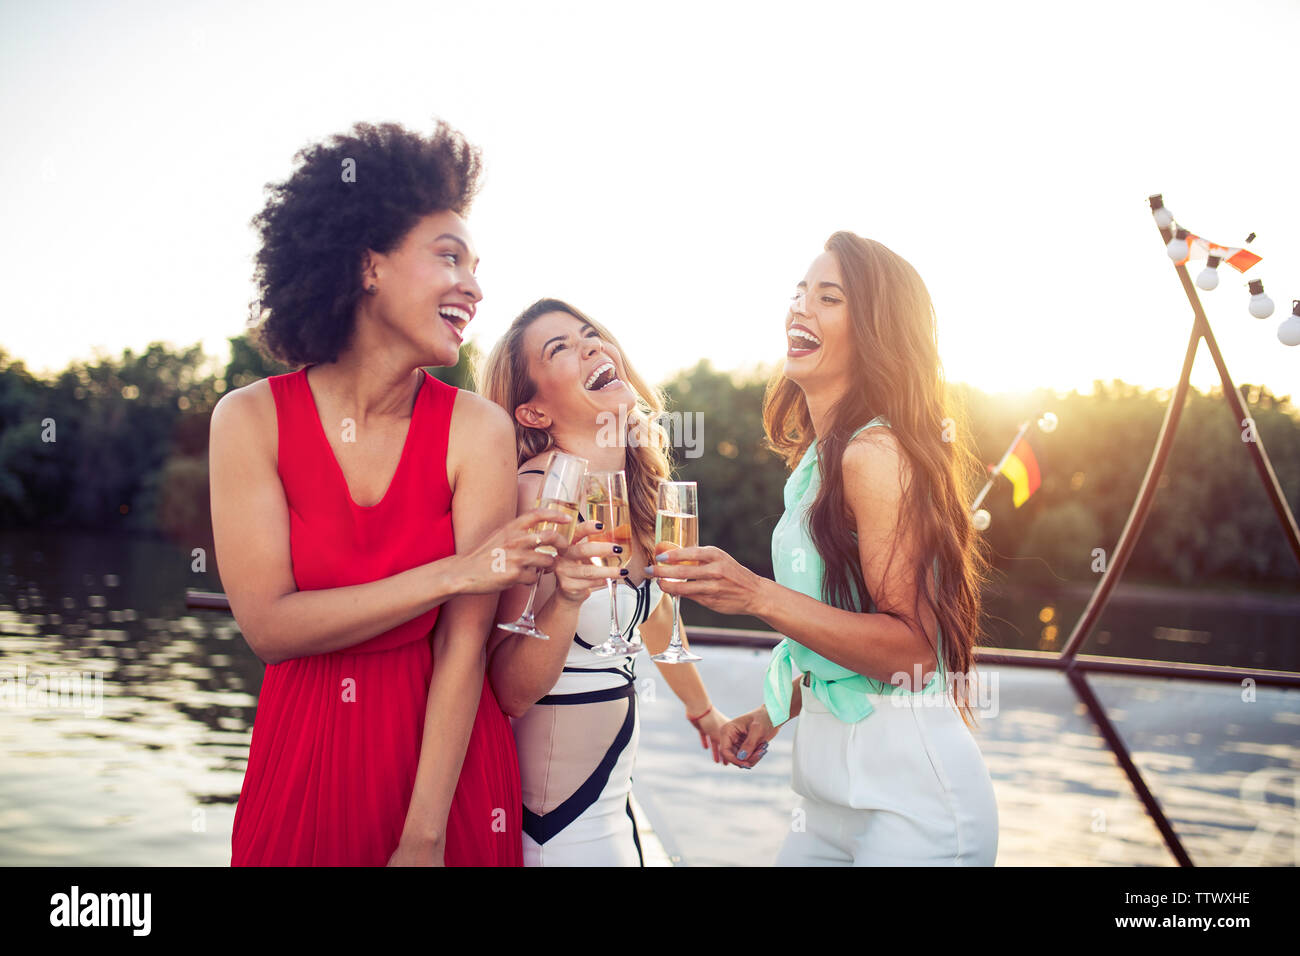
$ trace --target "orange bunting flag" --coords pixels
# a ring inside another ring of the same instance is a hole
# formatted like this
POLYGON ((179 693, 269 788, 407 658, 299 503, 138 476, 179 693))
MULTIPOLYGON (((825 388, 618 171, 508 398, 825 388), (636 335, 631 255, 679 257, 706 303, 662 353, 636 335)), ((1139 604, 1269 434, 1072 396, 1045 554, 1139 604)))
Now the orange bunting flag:
POLYGON ((1246 249, 1237 247, 1229 247, 1216 244, 1190 233, 1186 236, 1189 251, 1188 255, 1174 265, 1185 265, 1194 254, 1205 257, 1213 255, 1243 273, 1261 260, 1261 257, 1246 249))
POLYGON ((999 470, 1004 475, 1010 480, 1013 486, 1013 504, 1018 509, 1040 486, 1040 473, 1036 458, 1026 439, 1022 438, 1017 443, 1015 447, 1006 457, 999 470))

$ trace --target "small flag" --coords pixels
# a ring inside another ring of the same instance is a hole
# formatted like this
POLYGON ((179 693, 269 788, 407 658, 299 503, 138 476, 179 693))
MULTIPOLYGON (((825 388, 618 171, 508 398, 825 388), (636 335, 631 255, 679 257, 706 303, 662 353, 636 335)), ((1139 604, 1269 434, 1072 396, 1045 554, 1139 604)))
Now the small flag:
POLYGON ((1213 255, 1243 273, 1261 260, 1260 256, 1244 248, 1224 246, 1211 242, 1190 232, 1187 237, 1189 254, 1175 265, 1185 265, 1194 254, 1206 257, 1213 255))
POLYGON ((999 471, 1013 483, 1013 504, 1018 509, 1040 486, 1040 473, 1036 458, 1026 439, 1021 438, 1013 449, 1006 457, 999 471))

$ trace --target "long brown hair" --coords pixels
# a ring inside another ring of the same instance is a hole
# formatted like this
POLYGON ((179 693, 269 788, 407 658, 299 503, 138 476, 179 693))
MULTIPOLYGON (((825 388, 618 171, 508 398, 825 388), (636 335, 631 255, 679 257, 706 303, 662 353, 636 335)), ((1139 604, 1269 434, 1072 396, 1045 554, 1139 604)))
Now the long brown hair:
POLYGON ((637 397, 635 405, 629 410, 626 436, 626 471, 634 537, 648 555, 653 555, 658 482, 670 477, 671 466, 667 451, 669 438, 657 420, 664 410, 663 394, 638 374, 615 337, 602 325, 576 308, 558 299, 544 298, 532 304, 516 318, 476 370, 476 390, 506 410, 514 423, 518 465, 556 446, 549 430, 523 426, 514 415, 515 409, 533 399, 537 385, 530 379, 523 340, 528 327, 543 315, 554 312, 564 312, 591 326, 602 339, 614 345, 620 353, 627 382, 637 397))
MULTIPOLYGON (((923 599, 938 619, 943 646, 943 662, 949 674, 973 675, 973 649, 981 637, 981 587, 990 572, 985 543, 973 529, 967 503, 986 474, 972 450, 965 413, 949 392, 939 359, 934 311, 928 289, 912 265, 881 243, 840 230, 824 246, 838 261, 850 319, 853 377, 849 388, 829 413, 824 435, 815 435, 803 390, 780 370, 768 384, 764 404, 764 426, 768 445, 793 469, 816 438, 821 485, 808 519, 811 536, 825 567, 823 602, 843 609, 864 610, 870 597, 864 580, 857 542, 845 517, 846 511, 842 462, 846 446, 855 429, 883 415, 911 467, 912 476, 903 498, 887 570, 907 529, 920 547, 912 572, 917 598, 911 614, 891 612, 920 631, 919 606, 923 599), (928 583, 936 555, 940 571, 937 592, 932 599, 928 583), (861 595, 862 604, 855 607, 854 595, 861 595)), ((948 682, 959 711, 969 726, 973 719, 965 679, 948 682)))

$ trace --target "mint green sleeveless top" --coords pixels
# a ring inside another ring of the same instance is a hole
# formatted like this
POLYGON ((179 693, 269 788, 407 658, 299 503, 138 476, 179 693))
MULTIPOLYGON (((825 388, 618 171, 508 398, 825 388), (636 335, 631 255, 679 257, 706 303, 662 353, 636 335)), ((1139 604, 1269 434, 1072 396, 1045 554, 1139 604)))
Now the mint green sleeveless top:
MULTIPOLYGON (((929 693, 942 684, 944 670, 940 632, 936 641, 939 670, 920 691, 911 691, 861 675, 827 659, 786 636, 774 649, 765 677, 764 703, 774 727, 788 720, 792 697, 792 682, 795 667, 806 676, 804 694, 810 690, 841 722, 855 723, 870 715, 875 708, 866 695, 929 693)), ((816 549, 807 526, 807 517, 821 485, 815 439, 787 480, 784 490, 785 511, 773 532, 771 553, 776 582, 821 602, 825 564, 816 549)), ((854 436, 869 427, 890 425, 880 416, 855 431, 854 436)), ((860 610, 861 600, 852 581, 856 610, 860 610)), ((938 561, 936 556, 934 568, 937 595, 938 561)), ((876 611, 873 598, 867 613, 876 611)))

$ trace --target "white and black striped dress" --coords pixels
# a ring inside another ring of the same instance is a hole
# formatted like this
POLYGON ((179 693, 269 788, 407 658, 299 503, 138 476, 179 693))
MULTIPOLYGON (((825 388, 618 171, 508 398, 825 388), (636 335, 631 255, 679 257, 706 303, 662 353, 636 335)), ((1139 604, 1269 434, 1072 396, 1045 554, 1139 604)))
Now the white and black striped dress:
MULTIPOLYGON (((590 650, 608 637, 610 604, 607 588, 594 591, 580 607, 578 623, 561 675, 550 692, 521 717, 512 720, 520 764, 523 798, 524 861, 526 866, 643 866, 640 843, 630 807, 631 785, 639 734, 635 679, 635 656, 601 657, 590 650)), ((616 589, 620 625, 627 640, 647 618, 663 595, 655 579, 646 579, 638 588, 621 581, 616 589)))

